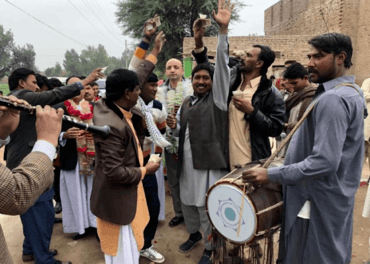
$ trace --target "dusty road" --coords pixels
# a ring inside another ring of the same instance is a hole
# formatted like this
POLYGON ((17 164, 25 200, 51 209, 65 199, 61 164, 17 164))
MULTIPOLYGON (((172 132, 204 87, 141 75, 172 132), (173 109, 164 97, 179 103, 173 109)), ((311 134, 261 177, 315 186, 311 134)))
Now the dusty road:
MULTIPOLYGON (((184 254, 178 252, 178 246, 189 237, 183 224, 171 229, 168 225, 169 220, 173 217, 172 204, 170 195, 166 193, 166 221, 160 222, 154 244, 155 248, 164 255, 166 259, 165 263, 172 264, 196 264, 199 260, 203 251, 203 246, 199 243, 190 253, 184 254)), ((58 249, 59 253, 56 259, 73 261, 74 264, 104 264, 104 258, 97 241, 94 236, 89 236, 74 242, 72 238, 73 234, 64 234, 62 228, 62 224, 55 224, 50 248, 58 249)), ((368 254, 370 230, 370 224, 369 220, 361 217, 363 205, 367 190, 367 185, 359 188, 356 197, 354 226, 353 245, 353 255, 352 264, 361 264, 368 259, 368 254)), ((10 216, 0 215, 0 223, 4 231, 8 246, 15 264, 22 264, 23 262, 21 258, 23 237, 22 228, 19 216, 10 216)), ((139 264, 149 264, 150 262, 145 259, 141 259, 139 264)), ((363 178, 369 175, 369 171, 364 169, 363 174, 363 178)), ((3 147, 0 151, 0 160, 2 160, 3 147)))

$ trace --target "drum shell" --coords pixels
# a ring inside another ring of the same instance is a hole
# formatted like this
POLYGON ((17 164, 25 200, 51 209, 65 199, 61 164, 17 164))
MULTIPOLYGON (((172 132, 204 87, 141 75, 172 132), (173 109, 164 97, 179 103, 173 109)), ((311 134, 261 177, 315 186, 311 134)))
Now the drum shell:
MULTIPOLYGON (((280 226, 282 221, 281 217, 283 212, 283 206, 279 206, 274 208, 260 214, 258 214, 262 211, 283 201, 282 189, 281 185, 274 184, 270 184, 270 185, 263 187, 256 188, 252 193, 248 193, 249 197, 253 204, 257 213, 257 234, 261 232, 275 228, 280 226)), ((254 240, 258 239, 263 238, 263 234, 262 236, 255 236, 254 240)))

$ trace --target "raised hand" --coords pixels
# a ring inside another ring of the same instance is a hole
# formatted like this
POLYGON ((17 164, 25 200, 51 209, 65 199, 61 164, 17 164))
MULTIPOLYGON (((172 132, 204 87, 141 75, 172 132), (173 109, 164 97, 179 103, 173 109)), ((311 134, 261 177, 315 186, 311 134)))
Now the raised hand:
POLYGON ((217 14, 213 9, 213 18, 219 26, 220 28, 220 30, 219 30, 221 34, 227 34, 228 30, 228 26, 230 21, 232 12, 234 7, 234 4, 231 5, 230 0, 225 4, 225 0, 219 0, 218 6, 218 10, 217 14))
POLYGON ((158 27, 155 22, 158 18, 158 17, 157 13, 152 19, 148 19, 145 23, 144 25, 144 29, 143 30, 145 35, 151 38, 155 35, 156 32, 158 27))
POLYGON ((160 31, 155 38, 154 43, 153 51, 156 50, 158 54, 159 53, 162 51, 163 46, 166 41, 165 35, 163 31, 160 31))
POLYGON ((202 26, 202 22, 201 19, 198 18, 198 19, 194 21, 193 28, 195 43, 196 48, 198 49, 203 47, 204 46, 203 39, 205 32, 206 28, 202 26))
POLYGON ((81 81, 82 85, 85 86, 99 79, 104 77, 104 75, 105 74, 101 73, 102 68, 96 68, 93 72, 88 75, 85 79, 81 81))

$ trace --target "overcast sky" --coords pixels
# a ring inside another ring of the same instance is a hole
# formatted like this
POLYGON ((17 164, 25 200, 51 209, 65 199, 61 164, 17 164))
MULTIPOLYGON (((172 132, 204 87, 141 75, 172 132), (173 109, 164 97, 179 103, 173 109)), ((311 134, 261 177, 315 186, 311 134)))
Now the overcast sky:
MULTIPOLYGON (((120 57, 125 47, 125 40, 129 44, 136 44, 130 37, 121 35, 121 30, 115 22, 116 18, 114 13, 117 11, 116 0, 0 0, 0 23, 6 31, 11 30, 14 36, 15 43, 22 46, 27 43, 33 44, 36 55, 36 65, 40 70, 44 70, 48 67, 53 67, 57 61, 63 66, 63 62, 65 51, 73 48, 79 53, 88 45, 96 46, 100 44, 104 45, 107 51, 109 56, 113 56, 120 57), (20 8, 35 18, 33 18, 17 8, 20 8), (35 19, 37 19, 48 25, 47 26, 41 23, 35 19), (54 30, 56 30, 64 34, 64 36, 54 30), (84 16, 79 13, 80 11, 84 16)), ((280 0, 263 0, 259 1, 245 0, 241 0, 250 5, 244 8, 240 13, 241 17, 243 21, 236 23, 231 26, 231 36, 245 36, 251 34, 264 35, 264 10, 280 0)))

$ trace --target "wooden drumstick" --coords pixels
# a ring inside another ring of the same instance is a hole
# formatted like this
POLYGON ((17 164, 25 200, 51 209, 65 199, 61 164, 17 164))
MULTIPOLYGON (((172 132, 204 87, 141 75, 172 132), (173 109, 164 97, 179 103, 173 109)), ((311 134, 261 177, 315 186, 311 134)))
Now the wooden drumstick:
POLYGON ((286 145, 290 140, 294 134, 301 125, 305 120, 311 112, 316 104, 316 102, 315 102, 311 104, 302 117, 283 141, 281 144, 275 151, 266 161, 262 166, 262 168, 268 168, 268 167, 274 159, 279 153, 286 145))
MULTIPOLYGON (((239 237, 241 227, 241 223, 243 211, 244 205, 244 199, 245 201, 244 197, 246 193, 246 184, 244 184, 243 192, 242 196, 241 207, 239 215, 239 218, 237 232, 237 237, 239 237)), ((249 188, 252 185, 249 185, 248 190, 249 188)))

